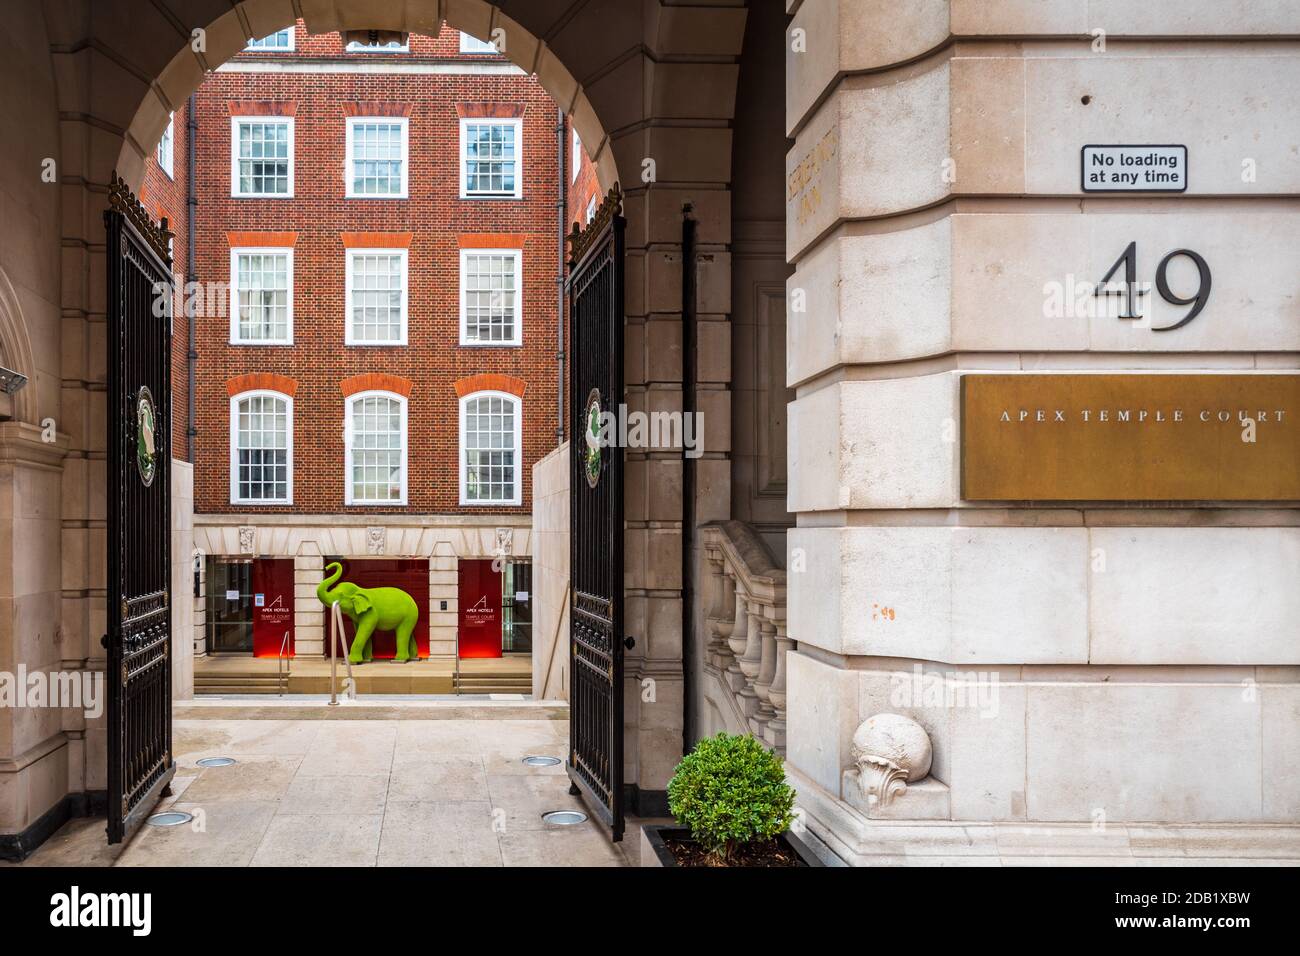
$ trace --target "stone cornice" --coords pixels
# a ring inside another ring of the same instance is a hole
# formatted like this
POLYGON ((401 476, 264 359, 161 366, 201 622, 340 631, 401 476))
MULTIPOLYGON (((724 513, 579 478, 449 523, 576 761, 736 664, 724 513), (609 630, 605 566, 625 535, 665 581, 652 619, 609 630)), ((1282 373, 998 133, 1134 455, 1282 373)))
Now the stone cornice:
POLYGON ((56 431, 53 442, 44 440, 44 430, 40 426, 18 421, 0 422, 0 461, 25 463, 34 465, 57 468, 67 453, 70 446, 70 435, 56 431))
POLYGON ((527 513, 507 514, 456 514, 438 515, 416 514, 286 514, 194 513, 194 526, 213 527, 279 527, 330 528, 334 527, 485 528, 507 527, 528 529, 532 527, 532 515, 527 513))

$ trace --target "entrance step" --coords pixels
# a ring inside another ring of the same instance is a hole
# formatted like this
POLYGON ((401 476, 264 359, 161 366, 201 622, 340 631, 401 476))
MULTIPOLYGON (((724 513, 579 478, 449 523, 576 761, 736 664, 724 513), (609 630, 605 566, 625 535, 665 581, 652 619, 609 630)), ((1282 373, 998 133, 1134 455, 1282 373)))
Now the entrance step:
MULTIPOLYGON (((484 695, 496 694, 532 696, 531 659, 528 654, 508 654, 496 659, 469 659, 460 661, 459 676, 454 658, 427 659, 406 664, 379 660, 352 667, 356 693, 364 697, 376 695, 484 695)), ((299 657, 292 661, 283 686, 277 673, 277 661, 273 658, 221 656, 197 658, 195 662, 194 692, 199 695, 328 695, 331 691, 330 665, 328 659, 299 657)), ((348 669, 344 661, 336 662, 338 694, 345 692, 348 669)))
POLYGON ((531 674, 520 674, 462 673, 457 676, 454 685, 461 693, 472 694, 518 694, 529 695, 533 692, 531 674))
POLYGON ((235 673, 224 671, 218 674, 195 674, 194 688, 195 694, 278 694, 284 685, 276 676, 259 673, 235 673))
POLYGON ((327 697, 272 697, 209 697, 173 701, 174 719, 221 720, 252 719, 275 720, 433 720, 441 719, 536 720, 567 721, 569 714, 568 704, 562 701, 494 700, 483 698, 402 699, 389 696, 360 697, 355 700, 342 699, 337 706, 329 706, 327 697))

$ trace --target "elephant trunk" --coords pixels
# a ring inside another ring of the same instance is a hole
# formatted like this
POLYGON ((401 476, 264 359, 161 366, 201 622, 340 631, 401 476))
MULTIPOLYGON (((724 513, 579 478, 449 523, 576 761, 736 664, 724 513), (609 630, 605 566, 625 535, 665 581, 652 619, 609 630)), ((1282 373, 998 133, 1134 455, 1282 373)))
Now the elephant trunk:
POLYGON ((332 605, 336 597, 332 587, 342 575, 343 571, 341 564, 332 561, 326 568, 327 575, 319 584, 317 588, 318 599, 327 606, 332 605))

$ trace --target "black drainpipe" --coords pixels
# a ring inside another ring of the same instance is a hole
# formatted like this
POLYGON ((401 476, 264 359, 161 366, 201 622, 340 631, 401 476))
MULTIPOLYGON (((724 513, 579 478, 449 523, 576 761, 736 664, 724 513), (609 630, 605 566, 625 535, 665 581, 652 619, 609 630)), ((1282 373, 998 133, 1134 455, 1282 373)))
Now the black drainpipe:
POLYGON ((557 291, 557 426, 556 433, 557 447, 563 443, 565 436, 565 327, 566 230, 568 181, 568 172, 566 160, 567 134, 564 111, 557 108, 557 155, 559 178, 557 209, 558 234, 556 287, 557 291))
MULTIPOLYGON (((695 491, 696 481, 696 458, 688 456, 684 446, 682 484, 682 650, 683 672, 683 754, 689 753, 692 747, 693 711, 691 694, 694 638, 693 633, 694 556, 696 513, 695 491)), ((682 307, 683 439, 685 434, 686 416, 693 416, 697 408, 696 385, 697 320, 696 307, 696 267, 695 260, 696 222, 693 218, 693 207, 688 203, 683 209, 682 246, 682 307)), ((702 428, 693 432, 697 444, 702 441, 702 428)))
MULTIPOLYGON (((198 126, 195 96, 192 92, 188 99, 187 114, 187 212, 186 289, 181 301, 187 306, 197 287, 195 247, 196 227, 196 146, 198 126)), ((196 410, 195 389, 197 351, 196 346, 196 309, 187 309, 187 426, 186 430, 187 448, 187 458, 191 465, 195 463, 196 410)))

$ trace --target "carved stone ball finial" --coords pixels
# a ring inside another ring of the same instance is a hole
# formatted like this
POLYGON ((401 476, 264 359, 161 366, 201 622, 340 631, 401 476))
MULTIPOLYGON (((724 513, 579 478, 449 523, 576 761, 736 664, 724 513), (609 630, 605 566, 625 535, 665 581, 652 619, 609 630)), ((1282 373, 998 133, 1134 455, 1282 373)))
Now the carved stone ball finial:
POLYGON ((869 804, 887 806, 899 795, 906 791, 907 783, 922 780, 929 774, 932 760, 932 747, 927 733, 915 720, 898 714, 882 713, 870 717, 857 728, 852 739, 851 754, 858 768, 860 787, 869 804))

